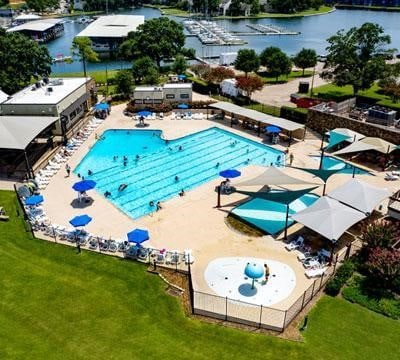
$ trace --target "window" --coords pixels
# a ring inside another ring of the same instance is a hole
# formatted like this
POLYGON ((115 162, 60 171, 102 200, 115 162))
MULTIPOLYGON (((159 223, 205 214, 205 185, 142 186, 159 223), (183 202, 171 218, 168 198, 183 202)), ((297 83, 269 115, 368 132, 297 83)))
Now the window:
POLYGON ((180 98, 183 99, 189 99, 189 94, 180 94, 180 98))
POLYGON ((135 104, 143 104, 143 100, 139 99, 136 99, 135 102, 135 104))
POLYGON ((166 99, 175 99, 175 95, 173 94, 166 94, 166 99))
POLYGON ((151 104, 154 102, 151 100, 144 100, 144 102, 142 103, 147 104, 151 104))
POLYGON ((155 99, 154 102, 154 104, 161 104, 162 102, 162 100, 160 99, 155 99))

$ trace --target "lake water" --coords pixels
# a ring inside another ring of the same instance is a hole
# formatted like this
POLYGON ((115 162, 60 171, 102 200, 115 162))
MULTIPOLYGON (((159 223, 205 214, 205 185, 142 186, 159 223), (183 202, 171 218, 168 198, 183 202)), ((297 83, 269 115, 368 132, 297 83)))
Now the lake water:
MULTIPOLYGON (((246 24, 271 24, 302 33, 300 35, 286 36, 239 36, 249 43, 239 46, 204 46, 195 37, 187 37, 185 46, 195 48, 198 56, 211 56, 226 52, 236 51, 243 47, 255 49, 258 53, 268 46, 277 46, 290 55, 294 54, 302 48, 314 48, 318 54, 324 54, 327 44, 326 39, 341 29, 347 30, 354 26, 359 26, 366 22, 374 22, 380 24, 392 38, 392 47, 400 49, 400 14, 395 12, 389 12, 358 10, 337 10, 329 14, 299 18, 285 19, 259 19, 237 20, 218 20, 219 25, 230 31, 247 32, 252 31, 246 24)), ((69 55, 72 41, 75 35, 84 29, 85 25, 71 22, 71 18, 66 19, 64 36, 48 43, 49 52, 54 58, 58 54, 69 55)), ((130 66, 129 62, 115 61, 89 64, 88 70, 103 69, 107 63, 109 69, 116 69, 130 66)), ((124 11, 125 14, 144 15, 146 19, 160 17, 160 11, 150 8, 140 8, 124 11)), ((82 71, 82 64, 75 62, 71 64, 53 64, 53 72, 61 72, 82 71)), ((173 19, 180 22, 184 20, 183 18, 171 17, 173 19)))

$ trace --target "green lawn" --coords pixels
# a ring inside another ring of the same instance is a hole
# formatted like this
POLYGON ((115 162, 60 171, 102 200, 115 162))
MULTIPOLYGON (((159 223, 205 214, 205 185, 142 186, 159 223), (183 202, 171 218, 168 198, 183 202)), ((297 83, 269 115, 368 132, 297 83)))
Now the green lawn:
MULTIPOLYGON (((87 75, 93 78, 96 82, 97 83, 106 83, 106 74, 105 70, 99 70, 97 71, 87 71, 87 75)), ((52 73, 51 76, 54 77, 82 77, 83 75, 83 71, 81 72, 77 72, 57 73, 52 73)), ((119 70, 109 70, 107 71, 108 75, 108 80, 109 80, 114 77, 119 70)))
POLYGON ((389 319, 343 300, 324 297, 312 311, 309 317, 309 326, 304 335, 306 341, 298 343, 277 338, 205 323, 186 317, 178 299, 165 294, 163 282, 156 276, 147 273, 145 267, 136 263, 85 251, 78 255, 74 248, 34 239, 25 230, 22 219, 16 217, 17 205, 13 193, 0 190, 0 203, 11 217, 10 222, 0 222, 0 358, 5 359, 224 359, 392 359, 400 357, 398 342, 399 322, 389 319))
POLYGON ((257 74, 268 84, 285 83, 292 80, 299 78, 307 78, 312 76, 312 71, 305 70, 304 74, 304 76, 302 71, 293 71, 288 75, 282 75, 278 77, 278 82, 275 76, 271 76, 269 73, 265 72, 258 72, 257 74))

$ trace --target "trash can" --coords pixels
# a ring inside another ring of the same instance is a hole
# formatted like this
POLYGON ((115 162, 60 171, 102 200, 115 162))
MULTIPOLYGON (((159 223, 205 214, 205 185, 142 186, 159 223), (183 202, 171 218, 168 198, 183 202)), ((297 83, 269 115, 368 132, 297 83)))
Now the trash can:
POLYGON ((309 82, 300 82, 299 85, 298 92, 301 93, 308 93, 309 91, 309 82))

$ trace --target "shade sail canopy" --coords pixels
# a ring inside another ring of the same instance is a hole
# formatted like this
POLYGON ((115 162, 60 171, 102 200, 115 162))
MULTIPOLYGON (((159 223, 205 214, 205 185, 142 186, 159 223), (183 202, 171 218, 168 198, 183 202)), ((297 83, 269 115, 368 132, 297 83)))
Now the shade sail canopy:
POLYGON ((84 180, 77 182, 71 187, 76 191, 82 192, 87 191, 92 189, 96 186, 96 182, 92 180, 84 180))
POLYGON ((143 111, 140 111, 136 114, 139 116, 147 117, 153 114, 151 112, 146 110, 141 110, 143 111))
POLYGON ((129 242, 133 242, 137 244, 139 244, 149 239, 149 234, 147 230, 139 229, 135 229, 127 234, 127 237, 129 242))
POLYGON ((361 181, 357 179, 351 179, 343 185, 328 193, 328 196, 354 208, 362 212, 367 213, 371 213, 375 208, 378 205, 385 199, 389 197, 392 194, 386 189, 373 186, 365 182, 361 181))
POLYGON ((292 215, 292 219, 315 231, 333 242, 337 241, 343 234, 343 233, 353 225, 366 217, 367 216, 363 213, 347 206, 334 199, 325 196, 320 198, 311 206, 304 210, 292 215))
POLYGON ((333 153, 335 155, 345 154, 349 153, 366 151, 370 150, 374 150, 379 152, 385 154, 389 153, 393 151, 398 147, 395 145, 382 139, 374 137, 367 137, 355 142, 344 148, 340 150, 333 153))
POLYGON ((237 105, 231 103, 225 102, 217 102, 208 106, 215 108, 231 113, 248 118, 249 119, 277 126, 288 131, 293 131, 299 129, 303 129, 304 125, 288 120, 281 118, 270 116, 260 112, 253 110, 241 107, 237 105))
POLYGON ((4 149, 25 150, 28 145, 45 129, 58 120, 58 117, 38 116, 0 116, 0 148, 4 149))
POLYGON ((25 201, 25 205, 27 205, 31 206, 37 205, 44 201, 44 199, 42 195, 35 195, 28 197, 25 201))
POLYGON ((181 103, 180 105, 179 103, 177 107, 180 109, 188 109, 189 107, 190 106, 184 103, 181 103))
POLYGON ((68 222, 72 225, 72 226, 77 227, 85 226, 86 225, 93 220, 92 219, 90 216, 86 215, 82 215, 76 216, 68 222))
POLYGON ((233 184, 236 187, 252 186, 281 185, 288 185, 292 184, 303 185, 308 185, 312 184, 315 185, 315 183, 306 181, 299 179, 295 178, 284 173, 284 171, 272 166, 267 168, 264 173, 252 179, 233 184))
POLYGON ((324 182, 326 183, 326 182, 329 178, 331 176, 337 173, 342 171, 344 169, 313 169, 294 167, 292 165, 292 168, 299 170, 301 170, 309 173, 319 178, 324 182))
POLYGON ((235 178, 240 176, 241 174, 241 172, 235 169, 228 169, 220 172, 219 173, 220 176, 226 178, 235 178))
POLYGON ((337 128, 335 129, 330 131, 329 134, 330 137, 329 142, 327 148, 330 148, 344 141, 349 142, 353 142, 358 141, 365 137, 366 136, 355 131, 345 128, 337 128))
POLYGON ((291 191, 276 191, 278 190, 270 191, 264 191, 254 192, 238 190, 236 188, 235 192, 252 197, 259 198, 287 205, 304 195, 312 191, 318 187, 307 188, 307 189, 291 191))
POLYGON ((95 105, 95 110, 101 111, 99 110, 105 110, 109 109, 109 104, 107 103, 99 103, 95 105))

